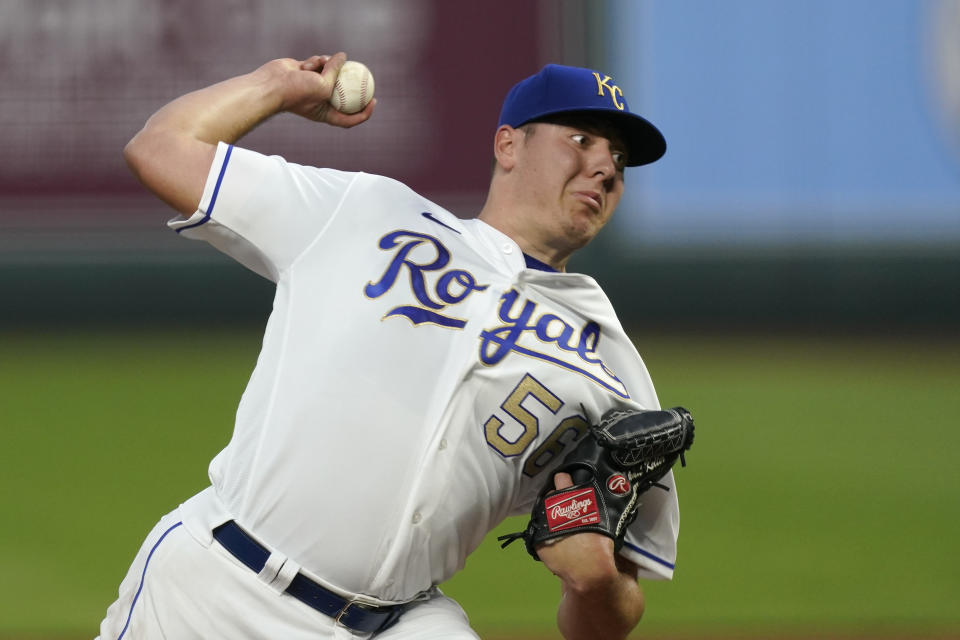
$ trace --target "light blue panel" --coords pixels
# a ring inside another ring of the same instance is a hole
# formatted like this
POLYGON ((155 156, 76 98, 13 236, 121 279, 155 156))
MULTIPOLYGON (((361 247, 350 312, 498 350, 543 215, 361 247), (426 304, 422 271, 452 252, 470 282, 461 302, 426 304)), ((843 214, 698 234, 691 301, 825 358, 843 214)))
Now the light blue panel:
POLYGON ((655 243, 784 241, 915 240, 960 238, 960 150, 949 141, 933 81, 934 21, 940 2, 903 0, 715 0, 610 0, 609 6, 609 70, 626 92, 632 107, 660 126, 669 144, 666 157, 653 166, 628 171, 628 192, 616 221, 635 238, 655 243))

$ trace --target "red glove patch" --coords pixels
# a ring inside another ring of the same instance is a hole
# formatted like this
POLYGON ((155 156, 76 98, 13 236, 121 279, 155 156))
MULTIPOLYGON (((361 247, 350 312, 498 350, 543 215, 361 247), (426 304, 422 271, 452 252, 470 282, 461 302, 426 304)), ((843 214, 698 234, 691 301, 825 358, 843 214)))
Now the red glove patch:
POLYGON ((568 488, 545 498, 544 503, 548 528, 549 532, 554 532, 586 525, 600 523, 600 517, 597 498, 595 491, 592 487, 568 488))

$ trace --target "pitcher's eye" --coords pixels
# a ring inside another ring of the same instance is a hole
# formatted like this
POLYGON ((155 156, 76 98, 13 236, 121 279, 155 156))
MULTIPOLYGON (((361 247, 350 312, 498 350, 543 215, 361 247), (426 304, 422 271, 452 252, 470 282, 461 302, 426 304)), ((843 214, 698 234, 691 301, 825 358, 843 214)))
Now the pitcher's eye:
POLYGON ((583 146, 588 142, 587 136, 583 134, 573 134, 571 137, 578 145, 583 146))

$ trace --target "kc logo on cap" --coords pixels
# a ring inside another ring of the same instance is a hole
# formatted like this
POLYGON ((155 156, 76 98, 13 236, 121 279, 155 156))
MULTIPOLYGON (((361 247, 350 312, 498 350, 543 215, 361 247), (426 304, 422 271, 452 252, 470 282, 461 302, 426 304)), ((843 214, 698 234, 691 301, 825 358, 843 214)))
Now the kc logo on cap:
POLYGON ((614 105, 618 110, 623 111, 625 107, 625 104, 618 100, 618 96, 622 97, 623 93, 619 86, 609 84, 611 76, 605 74, 602 80, 598 72, 593 72, 593 75, 597 82, 598 96, 603 96, 606 89, 610 91, 610 97, 614 105))

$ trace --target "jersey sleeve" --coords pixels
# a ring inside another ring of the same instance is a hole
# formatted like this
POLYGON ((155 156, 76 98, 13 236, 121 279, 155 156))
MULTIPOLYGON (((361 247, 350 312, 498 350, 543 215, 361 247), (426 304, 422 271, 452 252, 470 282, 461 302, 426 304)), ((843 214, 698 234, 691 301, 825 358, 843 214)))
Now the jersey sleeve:
POLYGON ((198 209, 190 218, 178 217, 168 222, 168 226, 182 236, 205 241, 262 276, 276 282, 280 273, 294 262, 320 234, 336 213, 355 179, 362 174, 326 169, 320 169, 289 163, 279 156, 269 156, 221 142, 218 146, 198 209))
POLYGON ((641 497, 641 504, 634 522, 628 527, 620 554, 640 567, 640 577, 657 580, 672 580, 677 554, 677 542, 679 530, 679 509, 677 493, 673 473, 671 471, 659 481, 669 490, 651 486, 641 497))

